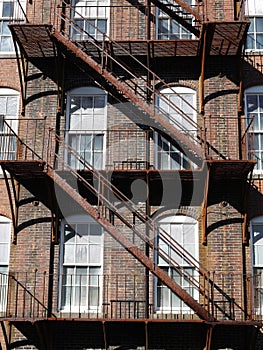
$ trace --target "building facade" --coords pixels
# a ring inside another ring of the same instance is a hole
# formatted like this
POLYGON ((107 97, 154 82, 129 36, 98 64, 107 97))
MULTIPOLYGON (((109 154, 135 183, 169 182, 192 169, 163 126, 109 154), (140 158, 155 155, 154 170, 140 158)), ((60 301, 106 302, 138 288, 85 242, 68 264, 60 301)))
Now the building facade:
POLYGON ((262 349, 263 281, 263 99, 263 5, 257 0, 183 0, 65 0, 0 0, 0 194, 0 331, 1 349, 138 349, 245 350, 262 349))

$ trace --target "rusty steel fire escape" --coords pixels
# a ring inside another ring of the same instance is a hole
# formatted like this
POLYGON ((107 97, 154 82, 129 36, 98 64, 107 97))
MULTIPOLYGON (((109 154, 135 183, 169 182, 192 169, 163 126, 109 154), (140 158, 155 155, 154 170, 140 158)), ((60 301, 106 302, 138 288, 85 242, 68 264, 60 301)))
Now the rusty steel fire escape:
MULTIPOLYGON (((73 201, 93 218, 118 242, 135 258, 174 293, 202 319, 208 321, 219 319, 235 319, 235 312, 244 313, 243 309, 212 280, 208 271, 187 251, 181 245, 123 194, 99 171, 95 169, 82 158, 71 146, 54 134, 50 134, 52 140, 60 143, 59 154, 52 148, 42 153, 48 155, 49 159, 40 157, 18 137, 6 123, 5 127, 9 130, 9 134, 16 138, 18 147, 23 147, 23 151, 27 158, 27 171, 31 170, 37 177, 46 178, 46 183, 52 183, 56 188, 57 194, 61 191, 64 197, 63 201, 71 203, 73 201), (165 261, 178 272, 181 277, 198 292, 199 300, 195 299, 157 264, 159 257, 165 261), (65 151, 71 160, 74 159, 73 163, 78 162, 84 170, 92 174, 92 181, 88 181, 80 172, 70 166, 65 158, 65 151), (194 273, 190 273, 178 263, 178 259, 184 261, 194 269, 194 273), (172 253, 168 253, 165 249, 158 245, 158 239, 171 248, 172 253), (114 223, 119 220, 123 224, 125 233, 114 223), (141 247, 147 245, 151 255, 147 255, 141 247), (129 237, 129 231, 133 236, 133 241, 129 237), (79 185, 84 188, 81 193, 79 185), (54 161, 55 159, 55 167, 51 165, 54 161)), ((32 192, 33 184, 24 181, 25 167, 17 166, 21 161, 15 161, 1 160, 1 166, 7 179, 7 171, 20 183, 32 192)), ((56 214, 60 203, 58 198, 55 199, 57 202, 54 206, 54 198, 49 202, 45 203, 48 208, 56 214)), ((44 192, 49 192, 47 185, 41 187, 44 192)), ((52 144, 52 141, 47 143, 52 144)))
MULTIPOLYGON (((41 24, 11 24, 10 28, 15 42, 18 44, 22 58, 36 65, 39 69, 42 65, 44 60, 56 59, 58 51, 84 70, 105 89, 120 101, 129 101, 135 111, 137 125, 144 125, 166 136, 190 159, 201 168, 206 157, 206 152, 209 145, 205 139, 203 127, 196 123, 183 111, 156 88, 157 83, 163 87, 168 87, 162 79, 146 66, 122 44, 102 33, 102 40, 97 40, 81 27, 68 15, 72 9, 66 1, 62 1, 62 7, 57 7, 55 20, 60 23, 60 27, 41 24), (182 123, 174 119, 160 105, 168 105, 171 110, 182 119, 182 123), (87 39, 79 41, 71 37, 72 32, 78 33, 87 39), (134 66, 145 73, 140 75, 135 73, 134 66), (150 77, 151 84, 144 76, 150 77), (117 67, 118 74, 114 73, 117 67)), ((233 300, 217 286, 213 282, 193 259, 189 254, 181 250, 176 241, 168 240, 167 234, 156 227, 150 219, 137 212, 117 189, 113 191, 131 215, 140 221, 139 229, 124 216, 119 213, 108 198, 89 183, 77 172, 64 162, 59 153, 55 153, 56 158, 71 175, 68 180, 46 159, 39 156, 39 161, 27 162, 28 169, 37 171, 40 176, 48 178, 47 182, 52 186, 56 185, 70 199, 102 225, 118 242, 187 304, 203 320, 216 320, 215 314, 221 313, 225 318, 234 319, 232 309, 236 306, 243 312, 239 306, 233 304, 233 300), (150 240, 139 230, 141 226, 144 231, 146 226, 154 238, 156 229, 164 241, 171 243, 176 252, 180 251, 184 258, 194 263, 198 273, 198 280, 203 279, 205 286, 203 290, 197 280, 193 280, 163 251, 156 247, 155 242, 150 240), (203 303, 196 300, 162 270, 154 261, 155 253, 168 261, 188 281, 198 290, 203 299, 203 303), (114 224, 113 216, 117 218, 152 250, 152 259, 125 237, 114 224), (88 202, 72 185, 70 180, 72 176, 89 190, 97 200, 97 206, 88 202), (212 299, 210 292, 211 285, 216 289, 216 293, 229 305, 228 312, 212 299)), ((218 27, 214 24, 212 34, 205 36, 210 38, 201 45, 206 53, 231 52, 238 52, 247 24, 240 26, 239 37, 234 40, 224 37, 218 49, 218 27)), ((60 145, 60 150, 66 149, 92 173, 102 187, 110 187, 106 179, 88 164, 84 162, 78 154, 58 138, 56 143, 60 145)), ((2 169, 9 172, 19 183, 23 184, 23 173, 25 169, 17 166, 18 161, 1 161, 2 169)), ((175 12, 163 1, 152 1, 169 15, 178 20, 179 14, 175 12)), ((201 18, 183 0, 173 0, 192 15, 196 17, 200 24, 201 18)), ((21 65, 21 84, 25 96, 26 88, 26 66, 21 65)), ((182 16, 179 23, 183 25, 197 36, 202 32, 189 26, 182 16)), ((211 25, 202 23, 206 33, 211 25)), ((229 26, 230 33, 236 29, 235 24, 229 26)), ((220 158, 220 154, 214 149, 214 157, 220 158)), ((191 109, 195 110, 193 106, 188 104, 191 109)), ((55 208, 50 206, 51 211, 55 208)))

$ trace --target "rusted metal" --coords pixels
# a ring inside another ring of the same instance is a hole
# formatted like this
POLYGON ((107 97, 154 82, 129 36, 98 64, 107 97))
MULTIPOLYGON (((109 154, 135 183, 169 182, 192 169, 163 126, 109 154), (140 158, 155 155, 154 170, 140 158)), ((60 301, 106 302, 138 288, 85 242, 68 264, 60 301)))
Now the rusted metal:
POLYGON ((14 185, 14 179, 11 173, 11 180, 10 180, 12 184, 12 191, 11 189, 9 181, 9 176, 6 171, 4 167, 2 167, 6 187, 8 195, 9 203, 11 211, 12 222, 13 226, 13 241, 12 239, 13 244, 17 244, 17 233, 18 217, 19 197, 19 191, 20 190, 16 191, 16 187, 14 185))
POLYGON ((128 98, 141 108, 142 110, 146 112, 149 117, 150 122, 149 124, 159 131, 162 131, 167 134, 179 144, 182 149, 186 149, 188 157, 198 164, 201 165, 204 158, 204 154, 202 149, 199 145, 194 143, 189 137, 184 135, 181 131, 176 129, 170 122, 165 120, 161 114, 156 113, 151 105, 144 101, 131 90, 126 84, 119 80, 105 69, 102 72, 100 63, 99 64, 86 54, 80 49, 72 42, 67 40, 65 37, 55 30, 54 30, 53 34, 54 38, 55 38, 73 52, 76 56, 80 58, 99 74, 103 76, 106 80, 115 86, 121 92, 128 98))
POLYGON ((210 166, 208 166, 207 171, 205 184, 204 191, 204 196, 202 206, 202 219, 201 223, 202 231, 202 243, 205 245, 207 245, 207 216, 208 198, 209 191, 210 175, 210 166))
POLYGON ((211 350, 212 344, 213 329, 213 325, 209 325, 207 328, 206 346, 204 350, 211 350))
POLYGON ((193 15, 197 20, 201 22, 202 21, 204 20, 204 17, 198 12, 190 5, 186 2, 182 0, 171 0, 174 2, 179 5, 179 6, 183 8, 189 13, 193 15))
MULTIPOLYGON (((179 23, 185 28, 198 37, 200 36, 200 30, 199 30, 190 23, 183 17, 176 13, 176 11, 170 4, 161 2, 160 0, 151 0, 152 4, 153 3, 165 13, 170 17, 175 20, 179 23)), ((197 21, 201 22, 201 16, 189 5, 183 1, 178 1, 179 2, 183 4, 184 7, 180 6, 181 7, 185 9, 186 9, 189 14, 193 15, 196 20, 197 21)), ((176 2, 177 2, 176 0, 172 0, 176 2)))
POLYGON ((209 315, 207 311, 180 286, 172 279, 159 267, 137 247, 132 244, 127 238, 123 236, 121 232, 107 220, 103 217, 98 215, 98 211, 92 206, 78 193, 69 185, 52 169, 48 168, 47 174, 61 189, 67 192, 75 202, 76 202, 110 234, 115 239, 131 254, 140 262, 146 267, 155 275, 177 295, 192 309, 194 310, 199 317, 203 319, 208 321, 213 319, 211 315, 209 315))

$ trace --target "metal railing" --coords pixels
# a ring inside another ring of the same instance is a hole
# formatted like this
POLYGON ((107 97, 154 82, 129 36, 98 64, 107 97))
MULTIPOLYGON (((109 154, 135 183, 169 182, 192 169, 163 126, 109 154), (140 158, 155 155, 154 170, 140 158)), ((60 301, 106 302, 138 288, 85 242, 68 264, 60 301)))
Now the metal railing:
MULTIPOLYGON (((47 307, 48 299, 48 279, 53 281, 52 313, 51 318, 93 318, 116 319, 198 319, 197 315, 174 294, 162 285, 158 281, 152 274, 148 275, 128 273, 110 274, 59 274, 50 276, 45 272, 36 271, 32 272, 17 272, 6 275, 0 273, 0 319, 47 319, 48 311, 47 307), (149 286, 151 292, 147 294, 146 286, 149 286)), ((259 282, 262 276, 246 276, 228 273, 212 273, 215 283, 227 283, 231 294, 241 289, 245 280, 246 286, 247 305, 248 313, 246 319, 247 320, 263 321, 262 288, 259 282)), ((228 313, 228 307, 222 299, 218 298, 217 303, 228 313)), ((201 304, 203 297, 200 293, 194 295, 201 304)), ((246 320, 239 312, 236 316, 236 320, 246 320)), ((219 320, 224 319, 221 313, 214 316, 219 320)), ((187 286, 188 293, 194 293, 187 286)), ((183 283, 182 279, 179 283, 183 283)))
MULTIPOLYGON (((34 150, 17 137, 18 142, 25 152, 25 156, 31 155, 35 159, 41 159, 46 162, 52 168, 55 163, 55 170, 61 177, 61 170, 64 170, 79 182, 91 193, 97 198, 97 204, 93 206, 98 212, 98 217, 103 217, 113 225, 118 221, 127 229, 127 236, 133 237, 131 245, 135 244, 141 247, 147 245, 150 249, 152 258, 156 260, 160 259, 165 261, 168 265, 174 268, 178 275, 190 284, 192 288, 202 295, 204 300, 203 304, 210 314, 215 315, 221 312, 223 316, 231 319, 235 318, 234 310, 235 306, 239 312, 244 313, 244 310, 229 296, 223 291, 221 287, 216 285, 205 268, 170 235, 157 224, 153 219, 148 216, 136 205, 121 192, 108 180, 99 171, 95 169, 80 156, 77 151, 56 135, 52 129, 48 129, 49 137, 45 139, 47 149, 42 150, 42 154, 38 156, 34 150), (82 164, 82 168, 93 173, 93 182, 89 183, 86 179, 82 177, 78 171, 70 166, 67 161, 68 157, 65 158, 65 154, 69 154, 80 164, 82 164), (159 245, 159 239, 166 246, 170 248, 171 253, 168 254, 166 250, 159 245), (229 307, 223 307, 217 301, 219 296, 229 307), (181 267, 180 263, 191 268, 191 273, 181 267), (54 142, 58 145, 57 150, 54 146, 54 142)), ((72 185, 71 178, 67 175, 65 179, 72 185)))
MULTIPOLYGON (((227 0, 221 0, 218 4, 214 3, 213 6, 208 6, 207 2, 197 2, 190 4, 182 0, 178 1, 172 0, 163 0, 159 2, 164 3, 167 7, 174 11, 178 16, 182 16, 189 15, 189 11, 186 10, 187 7, 199 15, 205 20, 216 21, 227 19, 231 21, 236 20, 242 20, 246 18, 246 0, 234 1, 230 2, 227 0), (180 5, 185 3, 185 9, 180 5)), ((133 4, 130 0, 122 1, 122 5, 118 5, 98 6, 93 8, 96 9, 100 7, 103 8, 113 9, 113 14, 116 15, 118 9, 118 19, 122 20, 126 18, 125 23, 130 22, 137 18, 146 22, 146 17, 150 14, 152 23, 158 6, 157 1, 155 6, 146 6, 144 0, 133 4), (135 18, 132 20, 131 17, 135 18)), ((40 23, 38 22, 47 23, 48 21, 52 24, 54 10, 56 7, 61 5, 61 0, 52 0, 48 2, 44 0, 39 0, 28 4, 27 9, 28 15, 31 23, 40 23)), ((194 20, 193 25, 198 25, 198 23, 194 24, 194 20)), ((17 0, 12 0, 16 2, 17 0)))
MULTIPOLYGON (((36 270, 34 273, 26 273, 6 274, 0 273, 0 304, 2 307, 0 311, 0 317, 9 318, 45 318, 48 316, 47 299, 47 284, 46 273, 42 274, 38 274, 36 270)), ((56 317, 53 313, 52 317, 56 317)))
POLYGON ((224 317, 231 319, 235 319, 235 308, 242 313, 244 312, 240 306, 217 285, 212 280, 207 270, 169 234, 147 215, 121 192, 98 171, 85 161, 74 149, 59 138, 58 141, 60 145, 60 153, 55 155, 56 159, 56 168, 59 169, 67 170, 90 191, 97 197, 97 205, 98 215, 104 217, 113 224, 116 216, 131 232, 134 238, 139 240, 136 244, 140 246, 148 245, 153 259, 160 260, 164 260, 170 267, 174 268, 180 277, 190 284, 191 288, 199 293, 203 296, 205 308, 213 315, 223 313, 224 317), (83 165, 83 168, 92 172, 93 176, 93 183, 92 185, 87 181, 75 170, 71 168, 64 158, 65 150, 79 162, 83 165), (169 245, 170 253, 159 245, 160 239, 167 248, 169 245), (183 268, 180 264, 190 267, 191 272, 183 268), (121 209, 118 203, 123 204, 121 209), (216 300, 220 297, 220 303, 216 300), (220 306, 223 302, 224 307, 220 306))
MULTIPOLYGON (((152 112, 156 121, 163 125, 162 121, 169 122, 171 130, 174 128, 178 130, 184 135, 196 146, 204 148, 204 154, 208 154, 215 159, 230 158, 227 154, 228 150, 219 151, 216 144, 208 143, 205 135, 203 115, 200 114, 195 107, 174 90, 173 93, 180 102, 188 109, 188 114, 184 110, 178 107, 178 103, 175 103, 164 93, 155 87, 160 86, 171 91, 171 86, 166 83, 125 48, 103 32, 79 12, 68 5, 64 4, 64 8, 58 8, 56 15, 59 20, 56 27, 60 29, 59 25, 63 23, 62 27, 67 28, 63 33, 64 36, 73 41, 75 45, 86 53, 86 43, 80 40, 75 41, 73 36, 77 33, 82 39, 85 38, 97 51, 89 50, 88 54, 93 60, 101 65, 102 70, 107 70, 113 76, 122 82, 117 86, 122 90, 122 84, 132 91, 138 98, 147 103, 150 108, 153 108, 152 112), (107 45, 108 40, 114 46, 120 56, 129 57, 132 63, 129 67, 127 64, 127 60, 123 61, 120 57, 116 58, 107 45), (117 76, 109 67, 117 63, 119 71, 117 76), (96 35, 89 32, 86 28, 90 28, 100 36, 100 41, 97 40, 96 35), (77 23, 71 16, 72 12, 76 13, 78 17, 77 23), (139 69, 140 75, 136 75, 133 65, 139 69), (197 117, 197 122, 194 121, 193 115, 197 117), (151 77, 150 82, 146 77, 151 77)), ((181 146, 190 154, 192 153, 191 146, 184 145, 182 140, 181 146)), ((152 126, 153 121, 149 119, 149 124, 152 126)), ((166 123, 166 127, 169 135, 169 129, 166 123)), ((225 117, 226 120, 230 118, 225 117)))
POLYGON ((78 15, 82 22, 81 26, 71 18, 72 7, 64 2, 64 8, 58 9, 56 15, 58 20, 57 27, 62 23, 64 23, 63 27, 68 29, 63 31, 63 35, 68 40, 73 42, 76 49, 79 48, 85 53, 87 49, 85 41, 74 41, 70 33, 78 33, 82 36, 84 35, 95 50, 90 50, 86 53, 93 61, 94 65, 99 64, 101 67, 101 72, 106 71, 113 77, 118 89, 132 93, 135 101, 141 100, 145 104, 146 108, 139 105, 145 112, 153 115, 147 120, 151 125, 159 121, 161 127, 166 124, 166 129, 169 135, 166 122, 169 122, 169 128, 173 135, 173 127, 181 132, 182 138, 186 137, 188 141, 194 143, 190 147, 184 144, 182 147, 186 146, 186 151, 195 153, 194 149, 200 147, 207 148, 203 135, 203 128, 196 123, 190 115, 197 115, 199 121, 202 121, 202 117, 195 108, 185 99, 175 91, 172 91, 190 112, 186 113, 164 93, 155 87, 158 85, 171 90, 171 87, 168 85, 159 77, 126 49, 121 45, 115 42, 86 18, 85 18, 78 11, 78 15), (140 75, 136 74, 134 67, 132 68, 127 65, 127 59, 125 62, 113 54, 108 48, 107 42, 110 42, 115 47, 119 54, 129 58, 133 65, 139 67, 140 75), (84 28, 94 28, 101 36, 102 40, 99 41, 84 28), (119 71, 117 75, 110 68, 113 65, 117 65, 119 71), (151 76, 151 83, 147 80, 146 76, 151 76))

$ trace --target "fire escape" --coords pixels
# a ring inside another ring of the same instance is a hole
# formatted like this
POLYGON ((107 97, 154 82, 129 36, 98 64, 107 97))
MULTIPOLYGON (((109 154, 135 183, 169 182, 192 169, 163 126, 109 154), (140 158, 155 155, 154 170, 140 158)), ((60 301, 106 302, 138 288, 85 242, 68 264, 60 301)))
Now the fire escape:
MULTIPOLYGON (((33 22, 11 24, 10 29, 17 47, 18 65, 20 72, 21 86, 25 112, 26 108, 28 69, 29 62, 57 83, 59 100, 58 117, 63 113, 63 102, 62 65, 66 71, 70 64, 80 73, 83 72, 121 103, 130 102, 129 118, 148 132, 157 132, 163 135, 195 164, 195 170, 178 170, 182 186, 182 205, 188 205, 192 184, 197 184, 202 189, 200 193, 201 199, 196 199, 196 204, 202 206, 202 242, 206 245, 207 235, 207 210, 208 206, 225 200, 225 189, 239 193, 236 205, 244 217, 243 230, 243 244, 247 242, 246 223, 246 191, 249 176, 253 170, 254 162, 246 159, 241 142, 238 159, 229 159, 228 155, 218 150, 207 137, 204 113, 204 87, 206 59, 209 56, 240 56, 244 40, 249 23, 241 18, 242 11, 236 11, 232 21, 214 21, 207 18, 202 7, 194 7, 181 0, 165 1, 153 0, 149 1, 193 34, 195 38, 190 40, 154 40, 149 37, 147 40, 119 40, 102 33, 100 39, 95 38, 73 19, 71 14, 79 11, 70 6, 67 1, 61 1, 54 11, 54 16, 48 24, 33 22), (200 107, 197 124, 182 110, 157 89, 156 86, 169 87, 151 68, 150 61, 155 58, 170 57, 188 56, 200 58, 200 107), (160 100, 181 117, 182 122, 176 121, 155 102, 160 100), (77 34, 83 40, 75 40, 71 33, 77 34), (215 194, 212 189, 215 187, 220 188, 215 194), (189 22, 189 15, 195 20, 189 22), (140 76, 137 71, 143 72, 140 76)), ((213 281, 207 270, 163 230, 159 228, 149 216, 134 206, 125 190, 128 170, 116 169, 110 173, 96 170, 81 157, 60 135, 58 126, 57 130, 45 129, 41 152, 9 129, 8 133, 16 138, 19 157, 15 160, 2 160, 1 164, 10 198, 13 216, 14 232, 14 242, 20 229, 17 223, 17 215, 19 207, 19 194, 15 182, 23 186, 34 196, 48 207, 52 214, 54 230, 53 239, 56 243, 56 223, 65 213, 60 211, 56 196, 58 192, 63 194, 65 201, 74 202, 77 211, 82 210, 90 215, 117 241, 152 274, 156 277, 174 293, 202 320, 207 323, 222 320, 234 321, 240 317, 244 320, 248 317, 247 310, 236 304, 232 297, 213 281), (194 298, 162 270, 154 261, 156 254, 167 262, 199 292, 199 301, 194 298), (165 242, 172 246, 173 251, 184 258, 196 271, 195 276, 188 275, 164 250, 157 246, 153 238, 156 234, 165 242), (147 249, 147 253, 136 246, 128 239, 114 223, 119 220, 147 249), (64 160, 65 152, 82 164, 84 171, 77 171, 64 160), (119 212, 117 203, 122 203, 125 209, 125 215, 119 212)), ((158 178, 158 171, 149 169, 146 162, 145 169, 138 171, 130 170, 131 176, 141 178, 147 182, 151 199, 148 205, 155 205, 154 194, 161 190, 162 179, 158 178)), ((142 6, 143 11, 149 18, 148 28, 150 33, 152 12, 146 6, 142 6)), ((174 177, 168 172, 163 172, 164 176, 172 183, 174 177)), ((47 317, 52 317, 50 310, 41 305, 47 317)), ((207 347, 211 341, 210 329, 208 326, 207 347)), ((149 307, 146 307, 145 319, 149 318, 149 307)), ((103 327, 104 345, 106 331, 103 327)), ((78 12, 78 19, 83 16, 78 12)))

